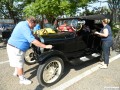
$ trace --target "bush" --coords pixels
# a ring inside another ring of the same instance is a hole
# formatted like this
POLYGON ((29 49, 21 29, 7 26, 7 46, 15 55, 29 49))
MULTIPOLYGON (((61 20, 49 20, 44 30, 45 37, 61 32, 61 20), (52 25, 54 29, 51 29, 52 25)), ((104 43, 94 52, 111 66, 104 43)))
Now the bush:
POLYGON ((112 26, 112 30, 114 38, 118 33, 119 31, 120 33, 120 21, 119 23, 114 23, 112 26))

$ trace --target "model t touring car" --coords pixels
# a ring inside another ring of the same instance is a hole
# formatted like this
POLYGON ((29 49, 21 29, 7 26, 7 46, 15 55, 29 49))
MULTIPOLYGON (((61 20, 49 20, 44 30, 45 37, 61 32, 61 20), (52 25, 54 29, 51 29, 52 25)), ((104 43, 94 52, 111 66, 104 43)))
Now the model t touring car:
POLYGON ((59 31, 53 34, 38 35, 36 38, 43 43, 53 45, 53 47, 51 50, 47 49, 40 48, 33 45, 31 45, 31 48, 26 52, 25 59, 26 63, 29 64, 39 63, 39 66, 37 72, 37 78, 39 83, 44 86, 50 86, 59 81, 64 72, 64 67, 65 69, 64 63, 69 62, 67 63, 76 64, 72 62, 84 62, 89 60, 92 58, 100 57, 101 53, 101 42, 100 37, 96 36, 94 33, 95 30, 99 31, 102 27, 102 24, 100 23, 100 19, 106 18, 105 17, 101 15, 99 16, 95 15, 92 16, 77 17, 67 18, 58 18, 57 21, 57 27, 59 27, 65 21, 68 23, 66 24, 70 26, 75 30, 72 32, 66 31, 59 31), (87 25, 87 29, 86 27, 87 25))

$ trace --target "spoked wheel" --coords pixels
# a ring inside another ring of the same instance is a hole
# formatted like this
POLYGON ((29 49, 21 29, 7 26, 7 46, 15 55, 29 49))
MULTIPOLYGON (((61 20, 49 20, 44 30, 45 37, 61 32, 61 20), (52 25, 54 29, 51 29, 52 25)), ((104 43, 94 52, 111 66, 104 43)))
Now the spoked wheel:
POLYGON ((25 62, 27 65, 31 65, 36 63, 36 61, 34 57, 34 53, 32 49, 33 48, 31 48, 27 50, 25 56, 25 62))
POLYGON ((57 80, 58 82, 61 77, 63 73, 64 68, 64 64, 62 59, 58 57, 54 57, 50 58, 49 60, 46 60, 48 61, 43 64, 39 66, 37 73, 37 78, 39 83, 43 86, 50 86, 57 82, 57 80))

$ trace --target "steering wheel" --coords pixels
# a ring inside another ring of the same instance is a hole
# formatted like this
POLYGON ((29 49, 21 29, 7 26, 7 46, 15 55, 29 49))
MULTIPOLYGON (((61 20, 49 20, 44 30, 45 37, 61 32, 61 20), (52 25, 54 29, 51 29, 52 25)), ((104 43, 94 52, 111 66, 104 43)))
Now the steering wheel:
POLYGON ((71 27, 74 28, 72 29, 76 31, 77 24, 77 20, 73 19, 71 22, 71 27))
POLYGON ((71 22, 72 28, 76 31, 78 31, 82 29, 82 27, 85 23, 85 21, 72 20, 71 22))

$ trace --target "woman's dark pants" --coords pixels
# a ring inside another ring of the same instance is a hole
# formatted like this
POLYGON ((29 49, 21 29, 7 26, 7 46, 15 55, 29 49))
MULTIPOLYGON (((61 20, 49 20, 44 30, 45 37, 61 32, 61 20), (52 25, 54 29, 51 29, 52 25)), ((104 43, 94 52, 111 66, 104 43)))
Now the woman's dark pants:
POLYGON ((111 41, 103 41, 102 43, 102 47, 103 55, 104 63, 108 65, 109 64, 109 60, 110 50, 111 45, 112 47, 113 42, 111 41))

